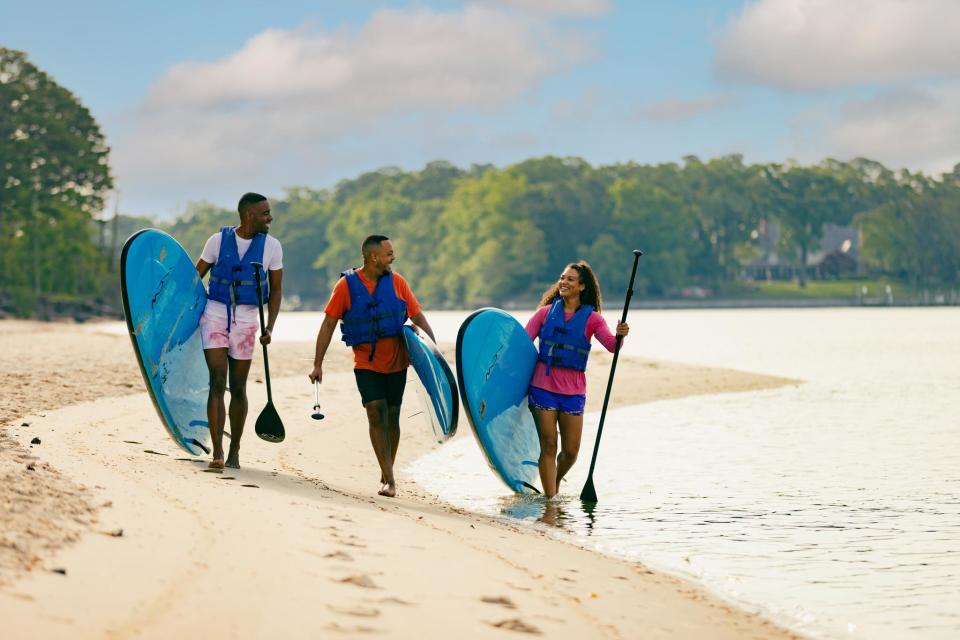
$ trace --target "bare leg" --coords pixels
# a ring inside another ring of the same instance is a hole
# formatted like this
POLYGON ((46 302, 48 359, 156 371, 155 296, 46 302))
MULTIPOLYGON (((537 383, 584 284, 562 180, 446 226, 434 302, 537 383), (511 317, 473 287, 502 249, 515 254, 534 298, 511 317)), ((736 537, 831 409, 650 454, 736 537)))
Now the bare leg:
POLYGON ((540 444, 539 471, 544 494, 548 499, 556 495, 558 486, 556 461, 557 449, 557 412, 552 410, 546 410, 532 408, 531 411, 538 429, 540 444))
POLYGON ((388 422, 390 442, 391 463, 391 467, 395 464, 400 438, 400 407, 388 407, 388 422))
POLYGON ((578 456, 581 443, 583 420, 582 415, 575 415, 560 413, 558 419, 561 446, 557 461, 557 484, 558 490, 560 482, 576 461, 578 456))
POLYGON ((224 400, 228 370, 227 348, 204 349, 204 356, 209 370, 209 389, 207 406, 208 426, 211 435, 212 453, 212 460, 209 465, 212 468, 224 468, 224 454, 222 444, 226 415, 224 400))
POLYGON ((240 468, 239 459, 239 453, 240 443, 248 410, 248 401, 246 393, 246 383, 252 360, 238 360, 228 357, 229 363, 229 373, 231 400, 229 406, 229 415, 231 427, 231 442, 225 466, 232 468, 240 468))
MULTIPOLYGON (((400 407, 388 407, 388 416, 389 438, 391 458, 391 466, 395 465, 395 463, 400 437, 399 419, 400 417, 400 407)), ((385 478, 381 475, 380 483, 385 484, 385 478)))
POLYGON ((374 400, 365 405, 369 426, 369 436, 381 470, 381 487, 378 493, 385 496, 392 497, 396 495, 396 486, 393 471, 393 464, 394 454, 392 450, 390 435, 387 431, 389 421, 386 400, 374 400))

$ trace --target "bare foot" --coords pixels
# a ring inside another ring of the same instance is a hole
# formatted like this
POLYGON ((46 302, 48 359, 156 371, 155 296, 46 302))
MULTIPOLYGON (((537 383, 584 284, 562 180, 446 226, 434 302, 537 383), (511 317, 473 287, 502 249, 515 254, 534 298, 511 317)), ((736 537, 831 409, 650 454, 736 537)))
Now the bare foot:
POLYGON ((225 466, 229 468, 240 469, 239 458, 239 453, 232 453, 228 455, 225 464, 225 466))
POLYGON ((208 468, 213 469, 223 469, 225 465, 223 458, 215 458, 208 464, 208 468))
POLYGON ((396 497, 396 486, 395 482, 383 482, 378 492, 379 495, 387 497, 396 497))

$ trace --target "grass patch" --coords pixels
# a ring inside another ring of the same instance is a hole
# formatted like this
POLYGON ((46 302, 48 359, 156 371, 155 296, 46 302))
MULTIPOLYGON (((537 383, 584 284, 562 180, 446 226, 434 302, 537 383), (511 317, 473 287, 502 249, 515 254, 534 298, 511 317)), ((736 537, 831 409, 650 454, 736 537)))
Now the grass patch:
POLYGON ((912 287, 899 282, 883 279, 850 279, 848 280, 809 280, 802 289, 796 281, 780 281, 758 282, 733 288, 725 293, 731 297, 753 299, 788 300, 819 299, 829 299, 855 301, 860 297, 866 299, 886 298, 886 287, 889 286, 894 300, 915 297, 916 293, 912 287))

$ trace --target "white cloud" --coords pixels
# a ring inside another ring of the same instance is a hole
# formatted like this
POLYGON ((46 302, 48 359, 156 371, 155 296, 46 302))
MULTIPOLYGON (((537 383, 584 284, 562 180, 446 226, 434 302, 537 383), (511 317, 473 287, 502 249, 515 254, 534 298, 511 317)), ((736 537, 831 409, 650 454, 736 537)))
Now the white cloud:
POLYGON ((821 124, 808 128, 809 141, 827 155, 841 159, 849 159, 858 156, 880 161, 892 168, 908 167, 936 174, 948 170, 960 161, 960 121, 955 115, 960 112, 960 86, 955 85, 949 87, 899 90, 887 92, 871 99, 852 102, 838 112, 834 110, 808 116, 808 122, 821 124))
MULTIPOLYGON (((562 31, 546 20, 471 4, 459 12, 442 13, 424 9, 407 11, 385 10, 377 12, 357 31, 317 32, 306 28, 290 31, 271 29, 253 36, 239 51, 210 62, 186 62, 173 67, 153 86, 116 145, 115 167, 126 192, 155 188, 191 190, 214 181, 237 182, 266 175, 291 156, 319 166, 327 162, 324 149, 348 139, 361 138, 408 115, 423 115, 439 120, 448 115, 480 111, 493 113, 527 99, 546 79, 594 56, 591 44, 576 32, 562 31)), ((300 167, 303 175, 287 177, 286 185, 311 175, 308 167, 300 167)))
POLYGON ((960 20, 960 3, 955 0, 759 0, 748 4, 721 36, 716 53, 715 68, 722 78, 793 90, 815 90, 855 85, 927 78, 960 77, 960 37, 956 34, 960 20))
POLYGON ((610 0, 477 0, 484 4, 492 4, 509 6, 528 11, 576 16, 588 16, 605 14, 611 10, 612 4, 610 0))
POLYGON ((735 104, 736 100, 733 95, 713 95, 691 100, 673 99, 661 101, 641 108, 637 115, 641 119, 656 122, 685 122, 704 114, 724 109, 735 104))

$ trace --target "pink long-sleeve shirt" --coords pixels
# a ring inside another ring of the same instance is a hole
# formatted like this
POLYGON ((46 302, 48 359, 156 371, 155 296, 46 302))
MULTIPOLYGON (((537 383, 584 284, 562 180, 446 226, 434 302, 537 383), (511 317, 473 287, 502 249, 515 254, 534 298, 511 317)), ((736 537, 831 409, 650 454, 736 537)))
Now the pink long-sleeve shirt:
MULTIPOLYGON (((546 364, 538 360, 530 385, 531 386, 566 395, 586 394, 586 377, 584 372, 564 367, 552 366, 549 377, 546 372, 546 364)), ((610 352, 615 351, 616 337, 610 330, 602 316, 594 310, 587 320, 585 328, 585 336, 588 341, 595 337, 610 352)), ((543 325, 550 308, 549 306, 543 306, 533 315, 524 328, 532 340, 536 340, 543 325)), ((565 312, 565 321, 569 321, 574 312, 565 312)))

